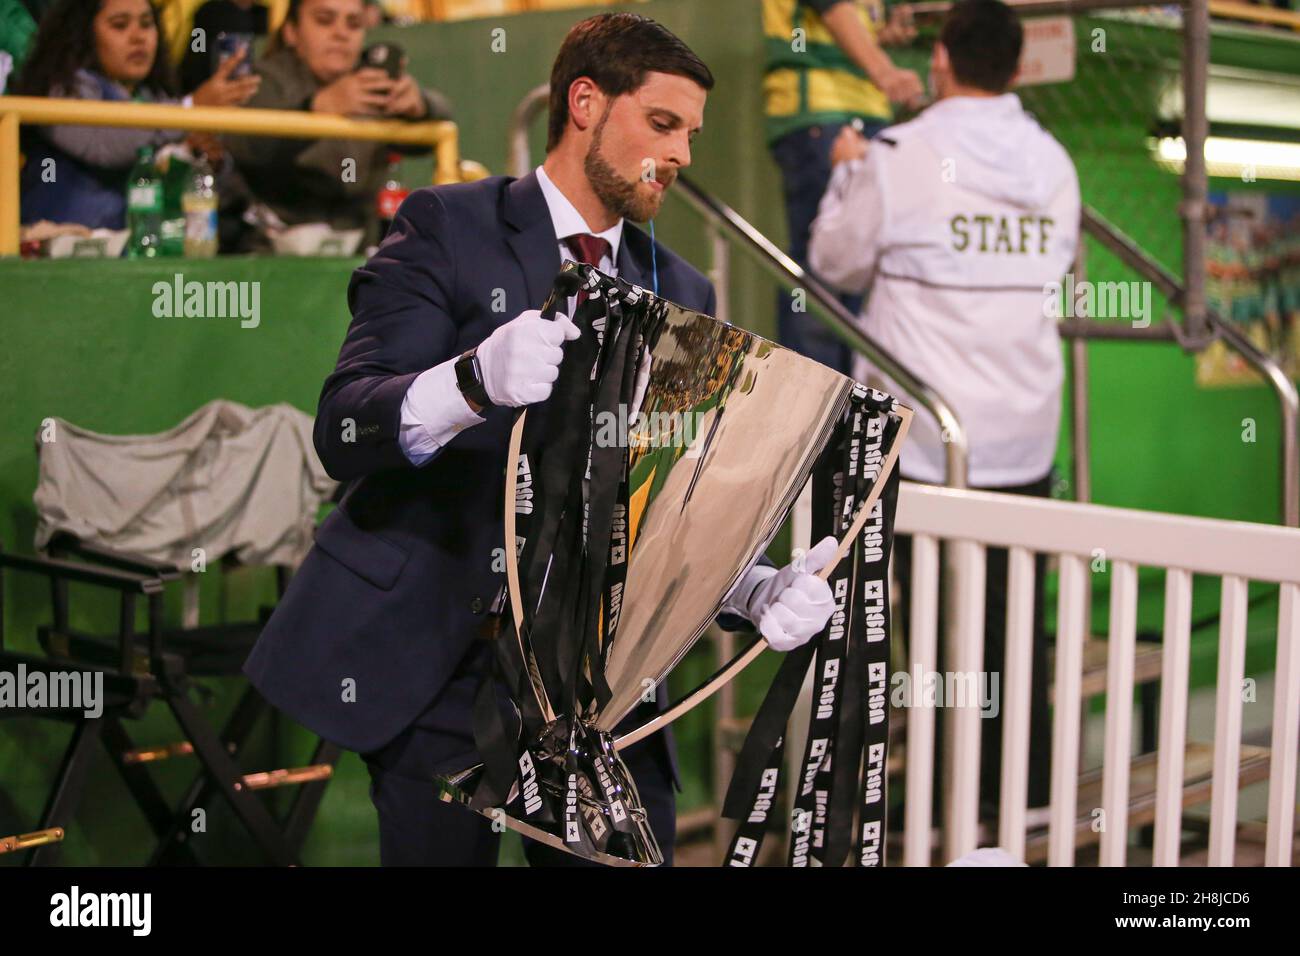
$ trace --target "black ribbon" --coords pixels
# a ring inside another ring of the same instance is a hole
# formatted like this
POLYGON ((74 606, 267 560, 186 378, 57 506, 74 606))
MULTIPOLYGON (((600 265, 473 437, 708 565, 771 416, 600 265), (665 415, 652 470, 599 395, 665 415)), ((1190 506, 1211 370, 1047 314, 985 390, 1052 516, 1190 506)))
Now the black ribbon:
MULTIPOLYGON (((827 579, 838 606, 818 638, 787 654, 751 726, 724 802, 723 815, 740 821, 726 858, 728 866, 750 866, 755 862, 770 824, 772 806, 780 794, 786 728, 811 660, 815 660, 809 732, 791 811, 790 866, 843 865, 854 842, 852 827, 855 809, 861 813, 856 859, 859 865, 882 865, 885 811, 884 772, 888 740, 889 610, 887 580, 898 476, 893 470, 861 533, 827 579)), ((889 414, 893 399, 865 388, 854 395, 846 415, 813 469, 813 540, 832 534, 840 538, 850 529, 859 507, 879 480, 883 458, 895 439, 900 421, 889 414)))
MULTIPOLYGON (((481 685, 474 715, 475 740, 485 763, 485 773, 474 800, 479 805, 503 805, 512 783, 524 784, 525 768, 517 765, 520 737, 529 745, 547 735, 547 715, 538 704, 534 685, 540 685, 556 717, 575 717, 605 705, 611 697, 603 665, 616 633, 629 549, 627 450, 620 434, 614 442, 598 442, 599 424, 608 416, 625 421, 632 402, 645 346, 657 333, 662 316, 647 294, 581 266, 576 268, 586 280, 573 318, 581 337, 567 344, 550 400, 530 410, 522 438, 516 490, 516 538, 524 627, 517 633, 512 624, 497 638, 497 675, 520 704, 519 725, 513 736, 502 720, 490 679, 481 685)), ((577 727, 574 719, 565 731, 603 766, 610 785, 616 784, 613 760, 604 756, 603 742, 577 727)), ((561 781, 569 810, 585 796, 571 792, 572 780, 561 781)), ((553 300, 571 293, 571 284, 557 280, 553 300)), ((585 829, 580 841, 592 839, 585 829)))

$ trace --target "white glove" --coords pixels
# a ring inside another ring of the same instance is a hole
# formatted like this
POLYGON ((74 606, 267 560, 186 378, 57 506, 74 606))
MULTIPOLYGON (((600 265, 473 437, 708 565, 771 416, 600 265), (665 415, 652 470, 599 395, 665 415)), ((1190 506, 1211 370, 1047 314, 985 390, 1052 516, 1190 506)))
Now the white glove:
POLYGON ((793 565, 788 565, 771 575, 754 589, 747 603, 747 615, 774 650, 786 652, 805 644, 825 627, 836 607, 830 585, 816 575, 834 556, 838 543, 835 538, 827 536, 806 554, 802 570, 795 570, 793 565))
POLYGON ((514 407, 541 402, 548 398, 559 373, 559 366, 563 358, 562 342, 579 339, 580 331, 566 315, 557 312, 553 320, 543 319, 539 310, 528 310, 499 327, 477 347, 476 353, 486 392, 493 404, 514 407))

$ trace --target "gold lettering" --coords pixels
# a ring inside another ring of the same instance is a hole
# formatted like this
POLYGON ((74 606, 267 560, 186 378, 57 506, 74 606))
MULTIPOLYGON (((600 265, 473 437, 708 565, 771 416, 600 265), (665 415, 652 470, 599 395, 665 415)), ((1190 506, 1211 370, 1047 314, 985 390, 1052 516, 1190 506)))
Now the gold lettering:
POLYGON ((953 217, 950 224, 954 237, 953 247, 957 251, 963 251, 968 247, 970 239, 967 229, 967 216, 959 214, 953 217))

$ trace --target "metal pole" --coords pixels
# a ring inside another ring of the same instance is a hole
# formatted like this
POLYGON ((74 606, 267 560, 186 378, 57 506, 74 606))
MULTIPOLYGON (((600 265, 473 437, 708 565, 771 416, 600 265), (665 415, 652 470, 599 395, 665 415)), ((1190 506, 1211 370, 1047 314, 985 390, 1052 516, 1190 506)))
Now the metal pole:
MULTIPOLYGON (((1076 501, 1087 502, 1091 500, 1089 400, 1088 389, 1088 346, 1084 339, 1075 337, 1069 340, 1068 354, 1070 367, 1071 409, 1072 484, 1076 501)), ((1087 273, 1085 237, 1080 235, 1077 254, 1073 268, 1076 282, 1086 282, 1087 273)))
MULTIPOLYGON (((721 818, 722 803, 735 769, 736 755, 730 746, 730 741, 723 740, 721 730, 733 728, 737 712, 736 684, 729 681, 719 692, 713 729, 714 759, 713 771, 715 800, 718 812, 714 833, 715 859, 722 860, 730 843, 731 829, 721 818)), ((730 309, 729 296, 730 248, 720 229, 710 222, 707 227, 711 258, 709 276, 716 295, 716 319, 729 322, 730 309)), ((718 669, 722 667, 736 655, 735 634, 721 628, 713 628, 716 639, 715 649, 718 669)))
POLYGON ((1208 130, 1206 106, 1209 47, 1209 23, 1208 0, 1191 0, 1183 12, 1183 119, 1182 130, 1186 156, 1182 179, 1183 201, 1180 207, 1183 229, 1184 299, 1183 303, 1184 327, 1188 344, 1197 348, 1204 348, 1211 339, 1206 314, 1205 291, 1206 267, 1205 259, 1207 194, 1205 143, 1208 130))
POLYGON ((721 321, 730 323, 729 285, 730 277, 730 247, 720 228, 711 222, 707 227, 711 256, 711 265, 709 277, 716 294, 716 318, 721 321))
POLYGON ((15 113, 2 113, 0 117, 0 211, 0 256, 17 256, 20 251, 19 127, 19 115, 15 113))
POLYGON ((458 128, 452 125, 449 129, 445 129, 435 144, 435 166, 433 174, 433 185, 441 185, 459 182, 461 177, 458 132, 458 128))
MULTIPOLYGON (((1020 17, 1055 15, 1085 15, 1091 12, 1115 9, 1131 9, 1136 5, 1132 0, 1007 0, 1020 17)), ((908 5, 917 20, 929 20, 942 17, 954 6, 950 0, 937 0, 937 2, 921 2, 908 5)))
POLYGON ((385 119, 357 119, 337 115, 304 111, 237 107, 185 107, 173 104, 129 103, 34 97, 0 96, 0 114, 17 114, 23 123, 43 125, 80 125, 110 127, 175 129, 302 139, 343 138, 427 146, 435 146, 456 129, 455 123, 443 120, 408 121, 385 119))
POLYGON ((529 144, 529 130, 535 117, 548 102, 549 96, 549 84, 543 83, 529 91, 517 106, 512 114, 507 134, 507 174, 519 178, 525 176, 532 169, 529 144))
MULTIPOLYGON (((1235 351, 1263 376, 1278 400, 1280 416, 1281 517, 1286 526, 1300 527, 1300 443, 1297 430, 1300 426, 1300 393, 1276 360, 1260 350, 1231 323, 1224 322, 1207 310, 1206 317, 1210 332, 1235 351)), ((1176 306, 1183 301, 1183 288, 1169 272, 1094 210, 1084 206, 1083 227, 1142 277, 1151 282, 1176 306)), ((1182 342, 1185 348, 1191 350, 1188 343, 1182 342)))
POLYGON ((186 107, 176 104, 128 103, 36 97, 4 96, 0 98, 0 256, 19 254, 18 126, 21 121, 30 125, 76 125, 109 127, 175 129, 303 139, 336 138, 430 146, 436 150, 435 183, 458 182, 460 177, 458 129, 453 122, 361 119, 304 111, 234 107, 186 107))
POLYGON ((1058 331, 1062 338, 1069 339, 1164 342, 1180 344, 1182 340, 1176 323, 1165 321, 1145 327, 1139 327, 1113 322, 1089 320, 1076 318, 1064 320, 1058 323, 1058 331))
POLYGON ((1300 447, 1297 430, 1300 426, 1300 398, 1295 385, 1272 357, 1262 352, 1232 324, 1210 316, 1211 327, 1225 343, 1241 355, 1263 376, 1278 398, 1281 416, 1281 507, 1283 523, 1293 527, 1300 527, 1300 447))

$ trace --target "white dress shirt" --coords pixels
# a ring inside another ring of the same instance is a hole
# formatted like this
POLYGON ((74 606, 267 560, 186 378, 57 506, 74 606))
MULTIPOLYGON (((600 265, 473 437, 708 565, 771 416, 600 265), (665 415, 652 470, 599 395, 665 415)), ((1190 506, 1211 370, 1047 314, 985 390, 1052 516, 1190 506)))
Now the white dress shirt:
MULTIPOLYGON (((427 464, 458 432, 486 420, 471 409, 456 384, 454 367, 459 355, 420 374, 409 387, 401 408, 399 444, 409 460, 417 466, 427 464)), ((539 165, 535 171, 554 226, 561 261, 575 259, 564 240, 574 235, 591 234, 608 241, 611 252, 602 258, 598 268, 609 275, 617 276, 616 264, 624 226, 622 219, 603 232, 593 233, 580 213, 539 165)), ((575 310, 576 296, 569 299, 567 314, 571 317, 575 310)))

